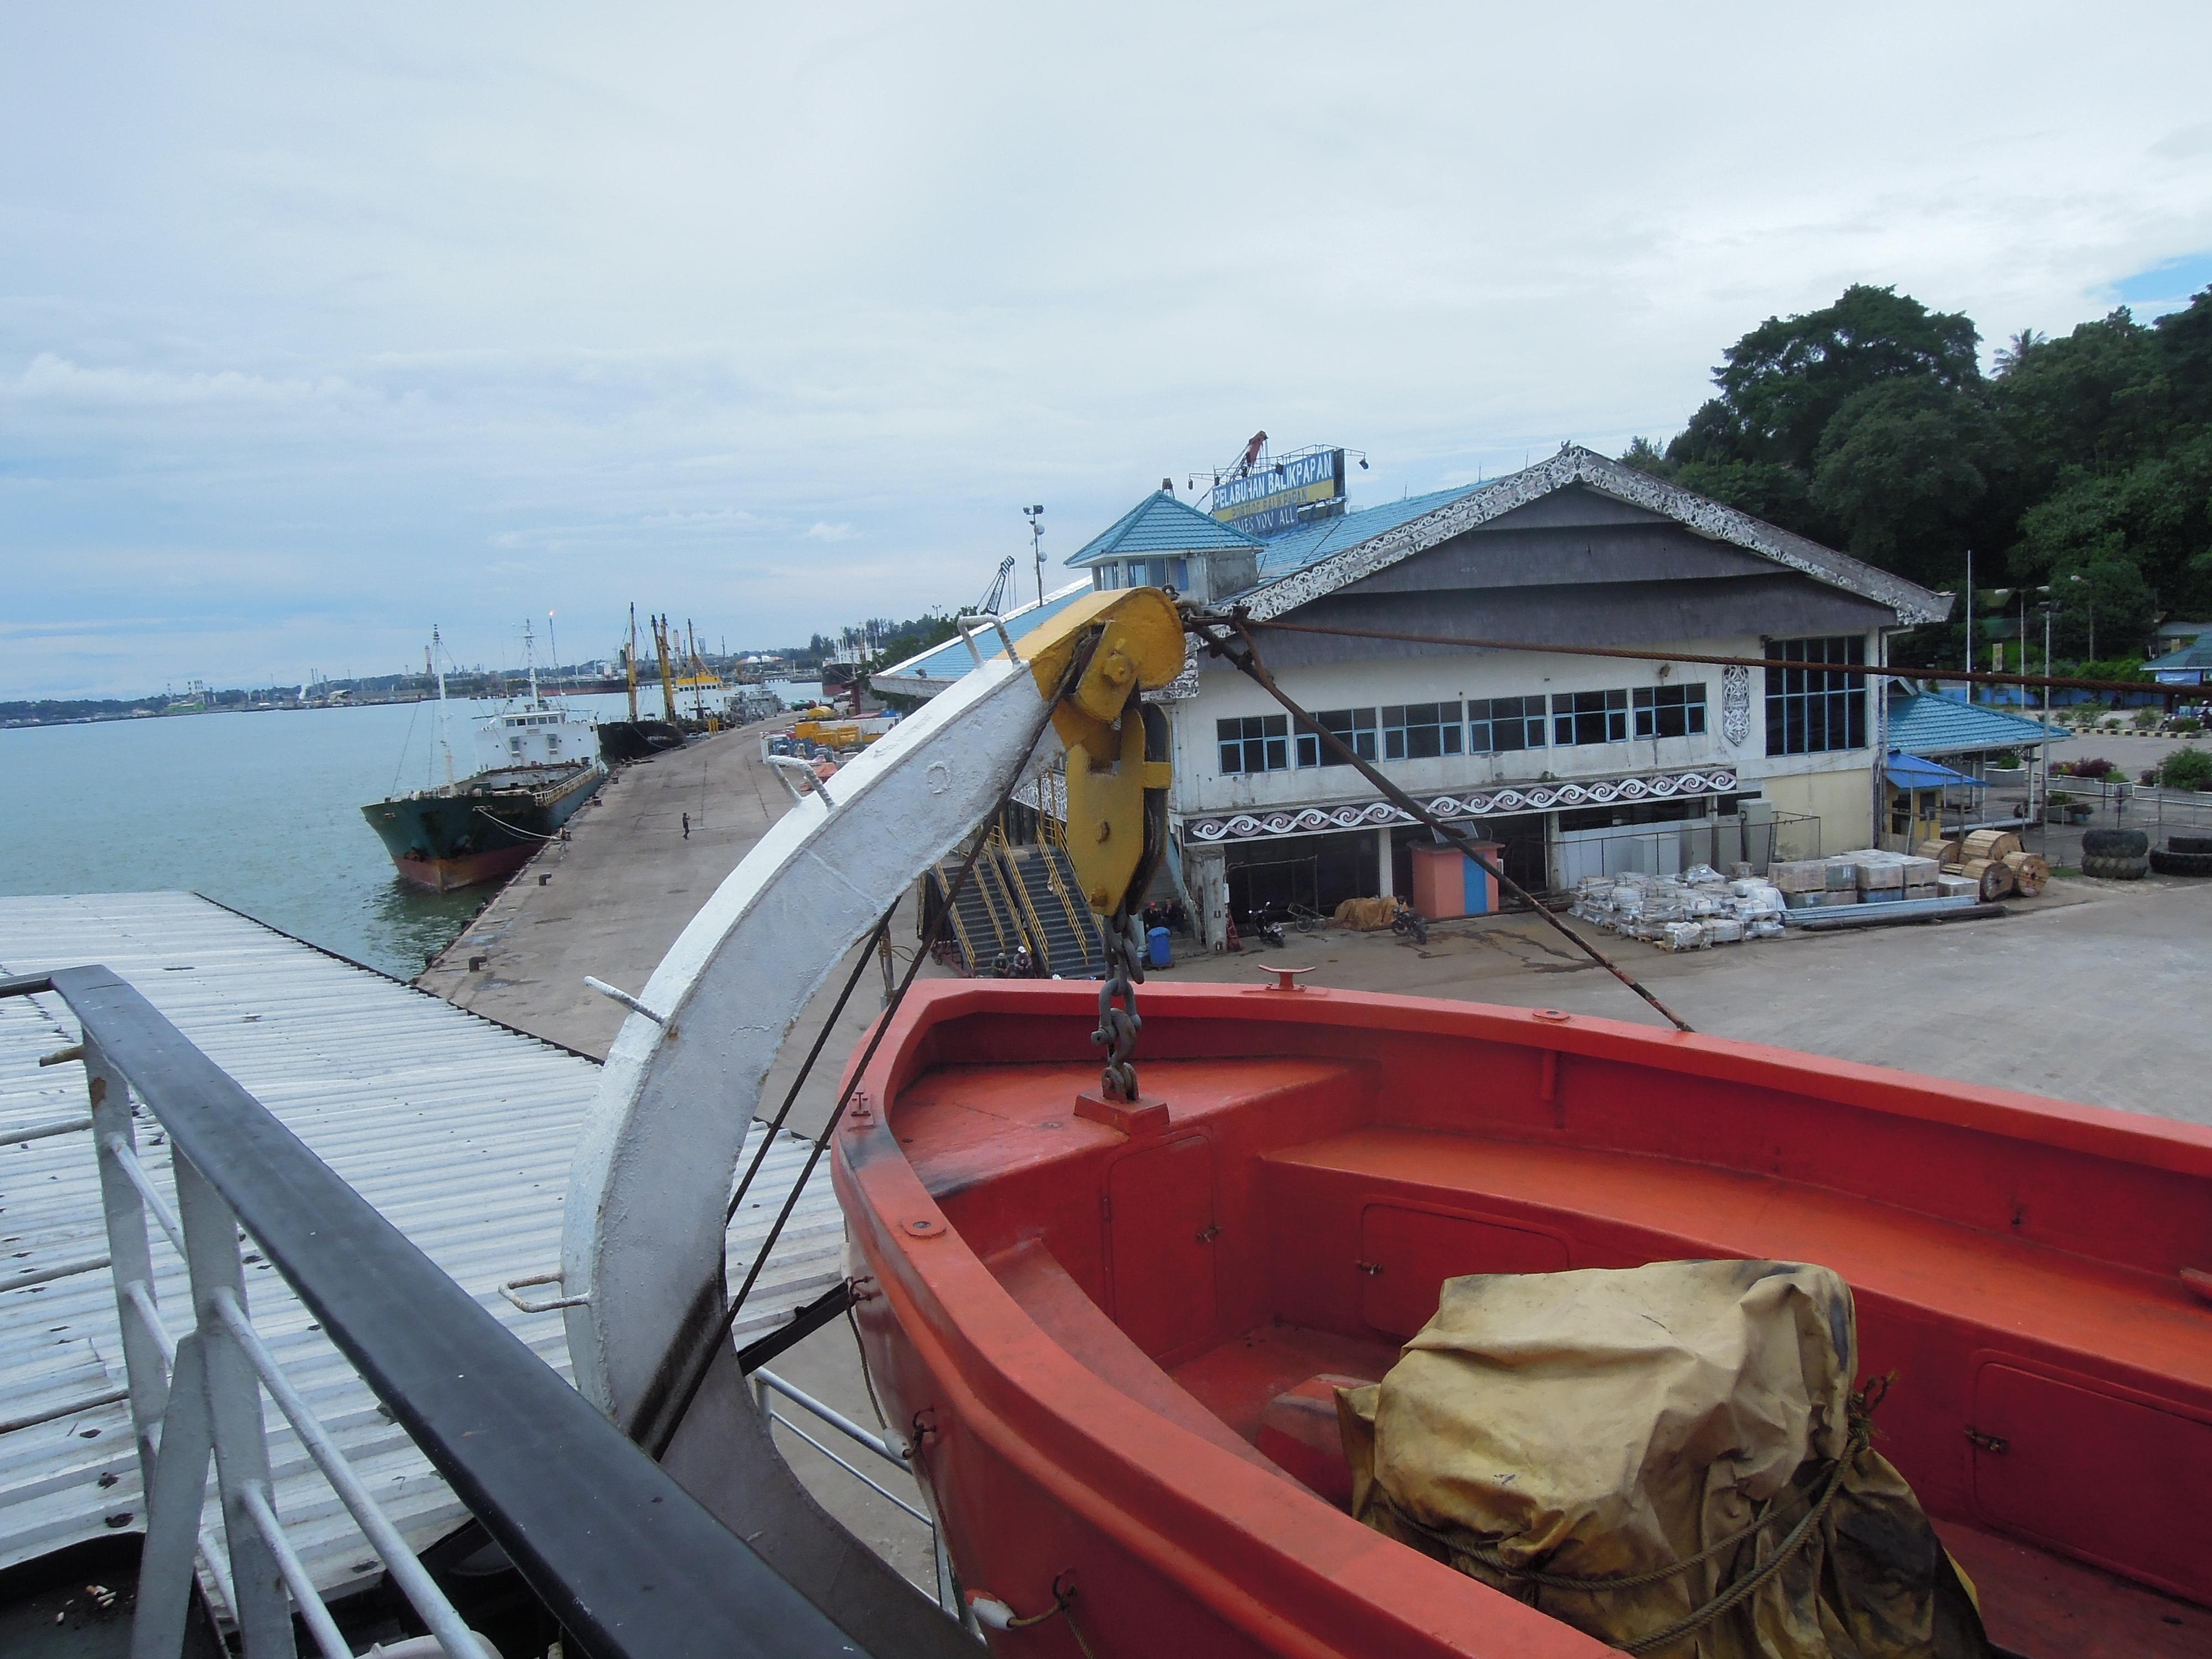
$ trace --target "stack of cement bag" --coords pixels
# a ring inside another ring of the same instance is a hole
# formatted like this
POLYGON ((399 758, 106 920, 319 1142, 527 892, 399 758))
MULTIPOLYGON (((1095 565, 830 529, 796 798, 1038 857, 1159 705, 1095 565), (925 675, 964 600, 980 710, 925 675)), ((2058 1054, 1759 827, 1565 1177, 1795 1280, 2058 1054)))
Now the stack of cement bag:
POLYGON ((1690 950, 1781 935, 1784 895, 1771 884, 1751 875, 1749 866, 1739 866, 1736 878, 1725 877, 1711 866, 1698 864, 1675 878, 1635 872, 1586 878, 1577 887, 1571 914, 1598 927, 1672 951, 1690 950))

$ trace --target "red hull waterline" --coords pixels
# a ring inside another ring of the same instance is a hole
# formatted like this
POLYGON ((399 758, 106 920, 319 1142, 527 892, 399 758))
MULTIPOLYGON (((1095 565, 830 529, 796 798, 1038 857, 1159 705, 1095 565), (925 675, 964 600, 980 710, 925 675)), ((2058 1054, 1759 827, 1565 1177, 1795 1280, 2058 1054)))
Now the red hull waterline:
POLYGON ((535 845, 523 844, 444 859, 404 856, 394 860, 397 869, 406 880, 434 891, 443 892, 508 878, 534 854, 535 845))
POLYGON ((866 1352, 888 1420, 914 1440, 915 1465, 964 1587, 1033 1615, 1071 1589, 1066 1615, 990 1639, 1005 1654, 1127 1656, 1597 1656, 1611 1649, 1358 1523, 1344 1510, 1333 1425, 1306 1434, 1321 1376, 1378 1377, 1435 1308, 1444 1278, 1722 1257, 1823 1263, 1853 1286, 1863 1375, 1899 1373, 1880 1417, 1881 1449, 1904 1473, 1979 1592, 1992 1638, 2029 1656, 2212 1652, 2212 1567, 2202 1507, 2212 1483, 2212 1310, 2187 1277, 2212 1269, 2212 1130, 1598 1018, 1327 991, 1150 986, 1144 991, 1141 1082, 1165 1109, 1130 1117, 1077 1105, 1097 1085, 1095 988, 1021 981, 916 984, 865 1077, 834 1150, 866 1352))

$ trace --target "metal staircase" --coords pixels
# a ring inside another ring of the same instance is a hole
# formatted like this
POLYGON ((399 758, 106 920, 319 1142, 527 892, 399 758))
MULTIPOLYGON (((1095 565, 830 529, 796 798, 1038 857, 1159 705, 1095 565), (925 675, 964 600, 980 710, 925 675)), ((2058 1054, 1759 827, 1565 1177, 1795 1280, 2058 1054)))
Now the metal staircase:
MULTIPOLYGON (((1075 872, 1064 847, 1051 839, 1043 846, 1014 847, 995 828, 951 913, 949 931, 966 974, 988 975, 1000 954, 1012 962, 1018 947, 1026 945, 1042 975, 1089 978, 1103 970, 1104 954, 1098 921, 1077 894, 1075 872)), ((957 860, 947 860, 930 874, 938 902, 943 902, 958 869, 957 860)), ((1048 835, 1058 824, 1048 819, 1048 835)))

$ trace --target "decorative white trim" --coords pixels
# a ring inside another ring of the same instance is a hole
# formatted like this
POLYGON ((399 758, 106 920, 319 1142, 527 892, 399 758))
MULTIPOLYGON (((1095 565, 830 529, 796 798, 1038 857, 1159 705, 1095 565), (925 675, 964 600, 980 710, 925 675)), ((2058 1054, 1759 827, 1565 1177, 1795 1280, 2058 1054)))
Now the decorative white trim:
POLYGON ((1242 601, 1255 621, 1275 618, 1575 483, 1674 520, 1697 533, 1754 552, 1823 583, 1887 605, 1902 626, 1942 620, 1949 612, 1948 602, 1909 581, 1577 446, 1566 446, 1553 457, 1453 500, 1415 519, 1258 586, 1242 601))
POLYGON ((1723 667, 1722 735, 1731 746, 1741 747, 1747 741, 1750 729, 1750 669, 1739 665, 1723 667))
MULTIPOLYGON (((1674 774, 1586 782, 1550 782, 1510 786, 1457 796, 1440 795, 1425 803, 1429 811, 1439 818, 1480 817, 1528 811, 1723 793, 1736 788, 1738 779, 1733 769, 1708 769, 1674 774)), ((1206 843, 1413 823, 1418 820, 1385 800, 1337 806, 1276 810, 1187 819, 1182 826, 1186 840, 1206 843)))

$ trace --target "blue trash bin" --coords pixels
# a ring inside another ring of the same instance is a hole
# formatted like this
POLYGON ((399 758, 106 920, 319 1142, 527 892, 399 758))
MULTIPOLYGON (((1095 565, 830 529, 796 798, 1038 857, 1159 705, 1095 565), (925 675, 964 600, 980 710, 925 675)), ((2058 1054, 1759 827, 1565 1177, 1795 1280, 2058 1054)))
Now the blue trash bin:
POLYGON ((1148 946, 1147 959, 1149 967, 1165 968, 1172 965, 1169 929, 1164 926, 1152 927, 1147 934, 1148 946))

